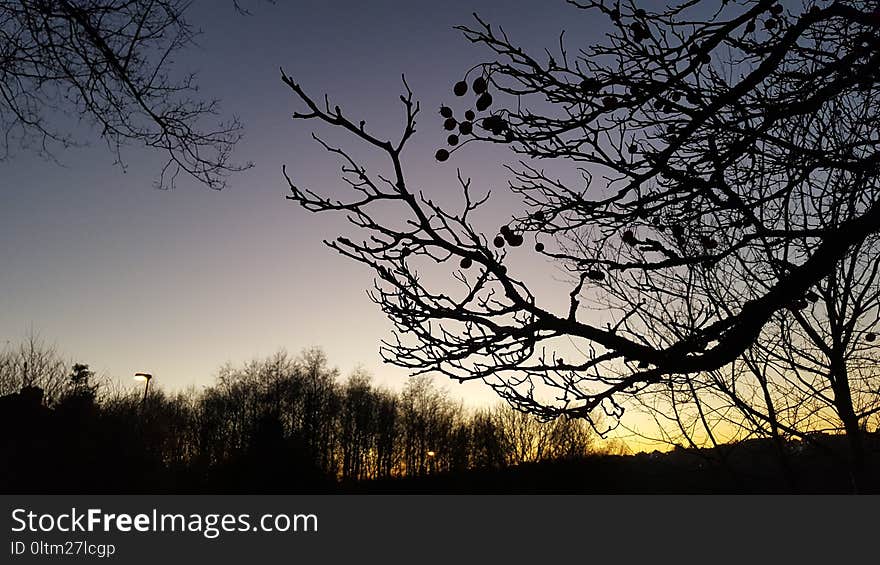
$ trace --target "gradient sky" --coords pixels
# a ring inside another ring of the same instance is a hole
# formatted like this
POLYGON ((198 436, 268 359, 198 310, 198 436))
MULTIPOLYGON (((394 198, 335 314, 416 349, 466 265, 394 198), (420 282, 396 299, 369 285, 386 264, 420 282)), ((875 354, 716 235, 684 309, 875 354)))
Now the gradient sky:
MULTIPOLYGON (((444 138, 436 108, 452 100, 451 85, 488 53, 466 42, 452 26, 472 22, 472 11, 503 28, 526 47, 556 46, 560 29, 567 28, 570 39, 596 40, 606 21, 567 6, 563 0, 404 2, 279 1, 277 5, 252 3, 253 16, 236 15, 230 1, 195 1, 189 19, 204 31, 198 46, 178 57, 175 69, 198 70, 203 94, 221 99, 223 110, 243 120, 246 137, 235 150, 238 161, 254 160, 255 168, 231 178, 229 187, 217 193, 184 178, 173 192, 152 189, 162 157, 132 146, 125 153, 127 172, 113 165, 114 157, 84 128, 80 137, 94 141, 90 147, 60 153, 60 166, 22 150, 0 165, 0 343, 18 340, 33 329, 71 358, 123 379, 136 371, 149 370, 167 390, 209 384, 221 363, 237 363, 285 348, 292 353, 319 344, 344 374, 361 365, 374 375, 376 382, 397 389, 404 383, 404 371, 380 362, 378 341, 389 334, 390 325, 364 292, 372 282, 372 272, 335 254, 320 243, 344 231, 342 218, 314 217, 284 199, 286 187, 280 168, 285 163, 297 182, 328 194, 338 185, 338 164, 310 140, 311 131, 328 131, 288 117, 300 106, 279 79, 279 66, 316 96, 327 91, 349 116, 366 119, 369 129, 396 137, 401 124, 400 75, 404 72, 424 110, 416 137, 405 155, 411 179, 437 198, 456 190, 455 165, 474 178, 475 186, 504 189, 503 152, 487 148, 458 152, 445 168, 432 161, 433 151, 444 138)), ((447 386, 472 404, 493 400, 492 393, 477 383, 447 386)), ((552 272, 553 267, 536 262, 526 266, 552 272)), ((496 211, 503 217, 503 197, 496 211)))

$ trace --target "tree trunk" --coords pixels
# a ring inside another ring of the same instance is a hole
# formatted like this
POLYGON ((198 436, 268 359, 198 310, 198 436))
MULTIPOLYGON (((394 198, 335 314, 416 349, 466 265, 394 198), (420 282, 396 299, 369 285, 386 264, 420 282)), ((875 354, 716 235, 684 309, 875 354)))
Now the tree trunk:
POLYGON ((846 435, 849 454, 849 469, 855 493, 866 493, 870 488, 864 440, 858 418, 853 408, 851 392, 848 380, 848 374, 842 353, 836 352, 832 361, 832 371, 831 380, 835 396, 835 407, 843 425, 846 435))

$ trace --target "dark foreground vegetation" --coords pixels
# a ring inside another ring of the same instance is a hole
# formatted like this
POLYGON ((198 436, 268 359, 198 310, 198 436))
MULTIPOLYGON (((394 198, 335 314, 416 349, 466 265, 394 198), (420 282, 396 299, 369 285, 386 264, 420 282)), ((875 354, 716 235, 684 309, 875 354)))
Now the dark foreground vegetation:
MULTIPOLYGON (((813 438, 820 447, 810 447, 796 441, 789 445, 785 461, 795 478, 792 483, 780 469, 779 453, 771 440, 753 440, 710 449, 678 449, 668 452, 640 453, 636 455, 597 453, 577 459, 528 463, 504 469, 481 469, 430 476, 424 478, 380 480, 358 484, 348 492, 389 493, 578 494, 849 494, 856 490, 846 464, 846 440, 843 436, 818 435, 813 438)), ((875 470, 880 459, 880 436, 872 434, 869 440, 872 455, 871 466, 875 470)), ((880 493, 880 479, 873 473, 863 493, 880 493)))
MULTIPOLYGON (((224 366, 212 387, 171 394, 154 387, 145 398, 142 389, 116 390, 98 380, 85 364, 68 365, 50 350, 32 342, 0 358, 0 430, 0 490, 7 492, 54 493, 58 492, 257 493, 298 492, 347 493, 535 493, 680 493, 853 492, 845 443, 840 436, 816 434, 807 441, 789 442, 781 453, 777 442, 756 439, 709 449, 676 449, 667 453, 623 455, 623 446, 601 441, 585 421, 560 419, 544 423, 506 406, 469 412, 426 379, 411 379, 401 394, 375 388, 365 374, 355 373, 343 382, 320 351, 310 350, 295 359, 283 353, 239 367, 224 366)), ((876 468, 880 444, 877 434, 867 434, 872 470, 876 468)), ((868 490, 877 492, 878 482, 873 474, 868 490)))
POLYGON ((157 387, 120 389, 97 379, 86 364, 67 364, 49 348, 33 340, 0 357, 0 451, 0 488, 6 492, 234 492, 332 491, 360 481, 405 477, 410 478, 476 469, 499 469, 534 461, 576 459, 594 452, 597 437, 586 421, 561 419, 546 423, 509 408, 469 411, 425 378, 412 378, 400 394, 374 387, 366 374, 356 372, 343 381, 318 349, 306 351, 297 358, 281 353, 237 367, 222 367, 213 386, 171 394, 157 387))

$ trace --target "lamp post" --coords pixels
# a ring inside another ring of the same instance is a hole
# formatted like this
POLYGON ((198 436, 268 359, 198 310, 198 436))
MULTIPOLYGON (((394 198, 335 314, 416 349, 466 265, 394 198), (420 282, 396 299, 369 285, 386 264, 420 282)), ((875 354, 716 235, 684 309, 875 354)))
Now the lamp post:
POLYGON ((145 404, 149 388, 150 382, 153 377, 151 373, 139 372, 134 374, 134 379, 138 381, 145 381, 145 387, 144 394, 142 402, 142 409, 145 404))
POLYGON ((434 475, 435 471, 435 458, 436 454, 435 451, 431 450, 426 453, 429 461, 429 473, 434 475))

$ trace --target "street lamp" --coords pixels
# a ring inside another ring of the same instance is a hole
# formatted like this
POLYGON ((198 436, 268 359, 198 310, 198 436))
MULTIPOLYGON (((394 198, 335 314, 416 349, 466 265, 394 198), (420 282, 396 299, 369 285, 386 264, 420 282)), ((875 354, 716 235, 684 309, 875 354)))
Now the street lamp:
POLYGON ((143 372, 139 372, 134 374, 134 380, 139 381, 145 381, 145 387, 144 394, 142 402, 142 406, 146 405, 145 404, 151 379, 153 378, 153 374, 143 372))
POLYGON ((429 460, 429 469, 431 474, 435 474, 435 459, 434 459, 436 454, 435 451, 431 450, 426 452, 426 454, 429 460))

